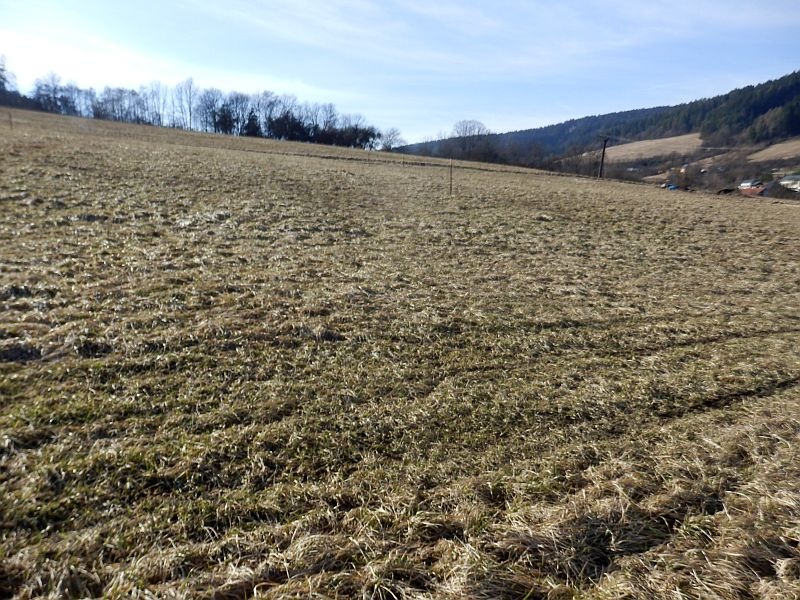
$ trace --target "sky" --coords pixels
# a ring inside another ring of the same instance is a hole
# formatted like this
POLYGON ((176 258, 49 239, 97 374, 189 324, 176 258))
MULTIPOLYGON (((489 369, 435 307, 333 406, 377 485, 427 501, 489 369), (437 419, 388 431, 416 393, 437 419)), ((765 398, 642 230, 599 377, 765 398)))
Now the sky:
POLYGON ((494 132, 528 129, 590 115, 685 102, 780 77, 800 69, 800 0, 399 0, 138 0, 134 2, 107 0, 0 0, 0 50, 22 93, 30 92, 36 79, 54 71, 65 82, 101 90, 104 86, 136 88, 158 80, 171 86, 191 76, 199 86, 251 93, 265 90, 296 95, 300 101, 334 103, 340 113, 360 114, 379 129, 398 128, 409 143, 449 133, 457 120, 478 119, 494 132))

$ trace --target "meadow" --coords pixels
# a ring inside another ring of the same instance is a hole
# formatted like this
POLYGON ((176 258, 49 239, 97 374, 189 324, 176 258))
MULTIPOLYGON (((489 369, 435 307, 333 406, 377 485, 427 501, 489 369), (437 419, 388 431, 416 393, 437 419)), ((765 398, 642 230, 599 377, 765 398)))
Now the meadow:
POLYGON ((772 145, 765 149, 749 156, 748 159, 753 162, 776 160, 795 160, 800 158, 800 138, 793 138, 789 140, 772 145))
POLYGON ((703 142, 699 133, 683 135, 665 138, 633 142, 611 146, 607 149, 606 158, 609 162, 623 162, 641 160, 650 158, 667 157, 671 155, 688 156, 702 151, 703 142))
POLYGON ((303 598, 446 599, 800 598, 800 207, 794 203, 663 191, 654 187, 457 162, 450 194, 448 163, 397 155, 217 136, 12 111, 0 114, 0 598, 303 598))

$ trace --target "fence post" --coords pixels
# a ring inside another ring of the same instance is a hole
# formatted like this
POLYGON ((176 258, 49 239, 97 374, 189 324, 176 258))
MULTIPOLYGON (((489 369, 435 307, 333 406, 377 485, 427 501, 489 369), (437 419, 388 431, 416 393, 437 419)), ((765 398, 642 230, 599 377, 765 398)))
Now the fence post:
POLYGON ((453 191, 453 160, 451 156, 449 166, 449 192, 452 197, 453 191))

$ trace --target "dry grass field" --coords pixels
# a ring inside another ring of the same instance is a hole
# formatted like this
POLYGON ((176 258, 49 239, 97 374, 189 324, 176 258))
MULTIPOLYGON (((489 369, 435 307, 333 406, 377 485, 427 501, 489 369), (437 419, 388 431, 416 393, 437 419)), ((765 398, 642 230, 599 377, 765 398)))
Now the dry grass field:
POLYGON ((611 146, 607 149, 606 158, 611 162, 624 162, 659 157, 665 157, 672 154, 689 155, 701 149, 703 144, 700 135, 696 133, 672 137, 641 141, 611 146))
POLYGON ((753 162, 777 160, 785 160, 800 159, 800 138, 795 138, 787 141, 772 145, 765 149, 750 155, 748 159, 753 162))
POLYGON ((0 597, 481 599, 800 598, 800 207, 761 200, 726 198, 477 165, 457 165, 452 197, 443 164, 407 162, 399 156, 177 132, 16 112, 0 116, 0 597))

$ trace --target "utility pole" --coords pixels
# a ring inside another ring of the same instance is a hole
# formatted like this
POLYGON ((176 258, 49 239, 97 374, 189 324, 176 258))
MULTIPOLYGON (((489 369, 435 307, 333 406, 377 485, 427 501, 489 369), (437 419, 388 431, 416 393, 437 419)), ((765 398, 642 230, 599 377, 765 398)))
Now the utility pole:
POLYGON ((600 164, 598 174, 598 178, 602 179, 603 177, 604 163, 606 151, 607 144, 610 138, 604 136, 603 141, 603 145, 600 164))

